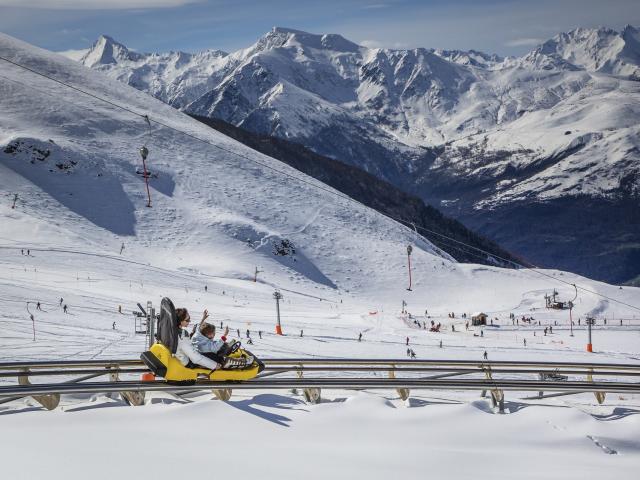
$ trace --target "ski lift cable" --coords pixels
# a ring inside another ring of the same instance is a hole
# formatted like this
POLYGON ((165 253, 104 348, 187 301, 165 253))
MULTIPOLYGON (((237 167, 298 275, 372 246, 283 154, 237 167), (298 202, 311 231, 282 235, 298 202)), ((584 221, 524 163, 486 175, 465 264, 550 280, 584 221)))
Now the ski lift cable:
MULTIPOLYGON (((201 138, 195 135, 150 118, 145 114, 140 113, 107 99, 67 83, 4 57, 0 56, 1 60, 79 92, 83 94, 147 120, 149 124, 152 122, 193 139, 206 144, 230 154, 252 162, 277 173, 331 194, 362 207, 367 207, 364 204, 333 189, 327 188, 317 183, 308 181, 303 178, 290 174, 264 163, 201 138)), ((574 286, 570 282, 559 279, 553 276, 539 271, 539 267, 534 265, 530 268, 516 262, 458 240, 448 236, 418 225, 418 229, 447 239, 472 249, 514 265, 527 272, 532 272, 570 286, 574 286)), ((640 311, 640 307, 635 306, 577 285, 577 288, 589 293, 599 296, 640 311)), ((376 213, 404 224, 412 224, 412 222, 383 212, 376 213)), ((21 84, 25 86, 32 86, 21 84)))

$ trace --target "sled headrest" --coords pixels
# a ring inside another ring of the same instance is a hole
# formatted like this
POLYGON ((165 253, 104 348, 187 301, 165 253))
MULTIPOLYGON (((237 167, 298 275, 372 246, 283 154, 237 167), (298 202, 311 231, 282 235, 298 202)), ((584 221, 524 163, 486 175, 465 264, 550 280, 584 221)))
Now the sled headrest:
POLYGON ((177 324, 177 318, 175 308, 172 302, 169 298, 166 297, 161 300, 160 316, 158 321, 157 336, 157 340, 168 348, 172 354, 176 354, 179 335, 179 328, 177 324))

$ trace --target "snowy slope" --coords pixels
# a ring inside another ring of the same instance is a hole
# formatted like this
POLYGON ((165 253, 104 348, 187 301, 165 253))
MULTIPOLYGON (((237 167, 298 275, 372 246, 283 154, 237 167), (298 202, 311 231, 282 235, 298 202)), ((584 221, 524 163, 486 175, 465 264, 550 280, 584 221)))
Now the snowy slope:
MULTIPOLYGON (((38 70, 60 74, 59 78, 100 94, 112 100, 237 153, 249 156, 249 161, 153 124, 149 134, 142 118, 79 95, 75 92, 9 66, 4 75, 18 82, 28 82, 26 87, 12 81, 3 81, 3 144, 8 146, 3 154, 3 191, 19 193, 30 216, 45 221, 52 216, 77 220, 71 227, 88 240, 116 246, 131 236, 143 244, 154 242, 165 245, 167 253, 180 246, 211 251, 206 263, 213 264, 221 242, 225 244, 223 256, 235 258, 218 267, 222 271, 251 272, 256 262, 276 265, 279 258, 289 268, 314 281, 332 286, 346 280, 340 287, 346 290, 356 289, 362 281, 341 276, 341 265, 323 259, 329 251, 353 252, 360 245, 369 243, 372 235, 388 248, 397 248, 413 238, 408 230, 368 210, 252 163, 253 158, 299 179, 304 176, 286 166, 257 154, 191 120, 179 112, 131 88, 92 73, 78 65, 47 53, 29 49, 30 56, 24 53, 25 46, 5 37, 2 44, 5 54, 38 70), (134 172, 141 167, 137 151, 145 141, 150 149, 150 170, 159 177, 151 180, 154 208, 146 209, 142 179, 134 172), (287 237, 297 246, 296 262, 271 255, 272 242, 287 237), (33 160, 35 148, 52 152, 45 160, 33 160), (335 235, 345 227, 354 230, 350 235, 335 235)), ((361 262, 357 259, 353 267, 370 276, 373 257, 361 262)), ((421 243, 425 253, 433 258, 434 249, 428 243, 421 243)))
POLYGON ((639 64, 638 29, 628 26, 621 31, 579 28, 556 36, 521 58, 504 58, 475 51, 369 49, 337 35, 317 35, 277 26, 248 48, 229 54, 183 54, 188 60, 176 62, 176 54, 137 54, 107 37, 101 37, 80 62, 145 91, 175 107, 194 114, 217 118, 257 133, 277 136, 302 144, 323 155, 355 165, 423 199, 531 262, 572 270, 612 282, 628 282, 640 274, 637 249, 640 221, 632 213, 640 195, 639 119, 640 95, 637 79, 639 64), (593 204, 595 229, 610 234, 594 240, 593 233, 575 229, 571 238, 548 245, 547 236, 526 231, 532 241, 526 245, 512 240, 522 231, 520 210, 527 209, 529 225, 542 215, 552 231, 561 229, 579 215, 585 200, 593 204), (500 229, 492 225, 494 217, 500 217, 500 229))
MULTIPOLYGON (((420 358, 481 358, 485 350, 494 359, 638 362, 639 310, 580 289, 573 318, 595 315, 594 354, 584 352, 584 323, 570 336, 566 311, 546 311, 543 296, 557 286, 561 299, 573 299, 574 289, 554 277, 631 305, 640 304, 640 289, 615 287, 560 271, 521 271, 457 264, 403 227, 367 209, 295 179, 314 180, 230 140, 147 95, 64 58, 1 35, 0 55, 150 117, 151 131, 140 117, 3 62, 0 77, 0 323, 0 361, 139 357, 145 337, 134 333, 134 303, 168 296, 197 318, 205 308, 244 339, 250 329, 254 353, 262 358, 299 356, 385 358, 404 356, 406 337, 420 358), (148 145, 153 207, 147 209, 138 148, 148 145), (462 314, 485 309, 495 325, 466 331, 462 314), (284 337, 274 335, 273 288, 281 287, 284 337), (399 312, 402 299, 419 322, 442 322, 442 334, 428 333, 399 312), (274 256, 271 242, 287 238, 296 244, 295 258, 274 256), (406 244, 413 244, 413 291, 406 291, 406 244), (532 316, 541 324, 514 325, 507 315, 532 316), (176 127, 225 149, 209 146, 160 125, 176 127), (553 325, 555 333, 545 336, 541 329, 553 325), (253 282, 254 267, 261 267, 257 282, 253 282), (284 178, 271 168, 291 175, 284 178)), ((152 394, 144 407, 130 408, 108 395, 66 395, 55 412, 44 412, 29 398, 0 405, 0 427, 6 440, 0 452, 0 467, 7 478, 96 479, 138 476, 165 478, 218 476, 241 464, 240 474, 249 478, 390 478, 424 478, 425 470, 450 479, 468 478, 481 470, 496 478, 514 478, 524 471, 543 478, 582 478, 613 473, 622 480, 634 478, 638 461, 638 399, 634 396, 608 396, 606 405, 596 406, 592 394, 541 403, 523 400, 515 393, 507 395, 507 415, 498 415, 474 392, 414 392, 405 404, 392 392, 323 391, 324 403, 306 406, 298 393, 235 392, 230 402, 213 402, 210 391, 188 395, 152 394)))
MULTIPOLYGON (((406 295, 406 244, 415 244, 413 284, 428 289, 422 303, 438 302, 467 309, 505 309, 521 302, 522 291, 536 291, 549 285, 549 279, 526 272, 459 265, 409 229, 347 199, 312 186, 318 183, 281 163, 250 150, 140 92, 58 56, 3 35, 2 56, 82 88, 152 118, 151 128, 138 116, 80 93, 12 65, 5 65, 2 84, 2 171, 3 211, 7 246, 24 244, 64 247, 116 254, 124 242, 128 253, 156 266, 243 280, 252 279, 256 265, 264 271, 260 278, 284 288, 315 289, 333 295, 347 293, 373 306, 397 305, 398 299, 406 295), (151 190, 153 208, 147 208, 143 179, 135 172, 141 168, 138 148, 145 143, 150 149, 151 190), (497 302, 476 284, 500 285, 514 293, 497 302), (292 242, 296 251, 292 257, 273 254, 283 238, 292 242), (448 294, 453 284, 466 292, 463 300, 448 294), (211 143, 204 143, 160 125, 158 121, 211 143), (19 199, 15 210, 9 205, 17 192, 19 199)), ((584 305, 583 315, 592 311, 605 312, 607 307, 595 297, 584 305)), ((593 288, 607 290, 607 285, 595 283, 593 288)))

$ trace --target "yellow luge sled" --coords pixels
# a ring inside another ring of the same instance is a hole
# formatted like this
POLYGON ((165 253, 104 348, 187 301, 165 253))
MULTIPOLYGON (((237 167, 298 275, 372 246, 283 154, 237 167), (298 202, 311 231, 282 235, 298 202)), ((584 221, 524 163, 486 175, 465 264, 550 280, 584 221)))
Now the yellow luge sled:
MULTIPOLYGON (((183 382, 192 382, 198 379, 204 380, 221 381, 240 381, 253 379, 265 366, 255 358, 251 366, 241 369, 217 369, 213 371, 202 367, 190 368, 186 367, 175 357, 171 353, 167 347, 160 343, 155 343, 149 350, 141 355, 141 358, 144 362, 156 376, 163 377, 168 381, 183 382)), ((232 358, 239 358, 245 355, 252 355, 241 348, 228 356, 232 358)))

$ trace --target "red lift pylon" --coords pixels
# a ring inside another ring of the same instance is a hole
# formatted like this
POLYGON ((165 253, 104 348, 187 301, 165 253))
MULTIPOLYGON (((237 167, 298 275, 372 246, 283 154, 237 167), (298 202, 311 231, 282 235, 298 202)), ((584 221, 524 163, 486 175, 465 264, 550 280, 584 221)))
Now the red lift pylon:
POLYGON ((411 264, 410 260, 412 251, 412 247, 413 246, 409 245, 407 246, 408 266, 409 282, 409 286, 407 289, 408 291, 412 291, 412 285, 411 268, 411 264))

